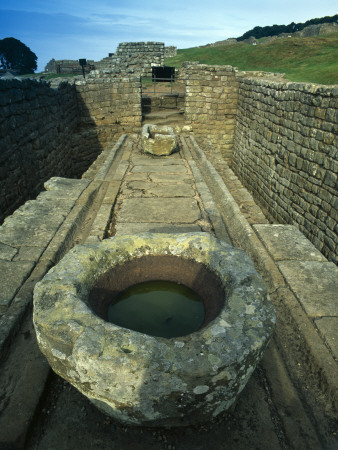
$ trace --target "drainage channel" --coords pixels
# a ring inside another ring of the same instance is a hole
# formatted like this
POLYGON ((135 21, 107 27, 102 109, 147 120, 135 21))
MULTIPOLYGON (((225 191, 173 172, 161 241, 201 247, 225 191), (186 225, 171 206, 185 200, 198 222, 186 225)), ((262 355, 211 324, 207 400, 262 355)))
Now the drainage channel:
MULTIPOLYGON (((261 364, 250 380, 232 411, 218 416, 215 421, 197 426, 169 430, 131 427, 119 423, 101 413, 83 396, 74 388, 57 376, 52 375, 38 410, 36 420, 24 449, 43 449, 114 448, 190 450, 203 449, 211 446, 217 450, 226 447, 239 449, 258 448, 262 449, 313 448, 324 448, 328 438, 324 431, 319 429, 316 418, 307 411, 292 382, 276 344, 273 340, 261 364)), ((188 139, 181 138, 181 153, 159 160, 142 154, 138 136, 132 136, 112 165, 103 182, 108 184, 102 190, 94 209, 99 213, 83 226, 78 241, 94 242, 110 235, 120 235, 145 231, 158 232, 169 232, 202 231, 211 233, 229 242, 230 237, 219 208, 219 200, 213 192, 212 187, 206 180, 201 166, 188 139)))
MULTIPOLYGON (((113 213, 110 235, 130 234, 144 232, 195 232, 202 231, 214 233, 214 224, 208 211, 205 207, 202 196, 206 197, 208 193, 206 185, 204 183, 204 191, 199 187, 203 184, 201 179, 197 182, 189 165, 181 153, 174 154, 169 157, 156 157, 144 154, 138 141, 130 154, 129 165, 123 180, 113 213)), ((209 192, 209 209, 213 211, 216 217, 216 208, 209 192)))

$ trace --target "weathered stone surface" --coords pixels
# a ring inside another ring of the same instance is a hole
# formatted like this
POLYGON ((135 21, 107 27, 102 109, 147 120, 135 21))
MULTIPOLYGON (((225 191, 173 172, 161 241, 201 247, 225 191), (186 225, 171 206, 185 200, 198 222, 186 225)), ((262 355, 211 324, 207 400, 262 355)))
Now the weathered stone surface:
POLYGON ((187 173, 176 173, 178 174, 172 173, 160 173, 150 172, 149 175, 150 180, 154 182, 173 183, 177 184, 180 183, 189 183, 190 179, 187 173))
POLYGON ((144 152, 158 156, 167 156, 173 153, 178 151, 178 147, 177 138, 172 128, 167 126, 160 126, 147 124, 143 126, 142 131, 141 140, 142 138, 142 145, 144 152))
POLYGON ((253 227, 275 261, 282 260, 294 260, 317 261, 327 261, 326 259, 303 234, 299 231, 297 227, 292 225, 284 225, 280 224, 276 225, 266 224, 253 225, 253 227))
POLYGON ((26 245, 29 238, 34 246, 46 246, 56 231, 64 220, 65 216, 70 212, 75 200, 70 198, 66 199, 59 199, 50 192, 43 192, 34 200, 28 201, 21 207, 15 211, 13 215, 9 216, 0 227, 0 242, 4 244, 16 246, 26 245))
POLYGON ((56 196, 59 198, 73 198, 77 199, 86 187, 89 185, 90 181, 85 179, 79 179, 81 180, 76 179, 57 177, 53 177, 44 183, 44 187, 47 191, 51 191, 55 192, 56 196))
POLYGON ((201 218, 201 213, 196 200, 191 198, 132 198, 124 200, 118 216, 118 222, 152 222, 175 223, 192 223, 201 218))
POLYGON ((144 173, 148 173, 152 175, 155 174, 158 176, 162 176, 162 174, 165 176, 169 176, 166 174, 175 174, 175 176, 179 176, 181 174, 186 174, 187 170, 185 166, 179 165, 148 165, 144 164, 146 165, 138 165, 133 168, 131 172, 133 174, 135 174, 140 172, 144 173))
POLYGON ((195 194, 195 192, 191 185, 186 184, 182 184, 174 185, 173 183, 169 184, 165 184, 163 183, 156 185, 153 183, 141 181, 136 181, 128 183, 128 188, 132 191, 143 191, 143 196, 146 197, 193 197, 195 194))
POLYGON ((204 233, 180 234, 147 234, 122 236, 106 240, 97 245, 77 246, 36 285, 34 296, 34 323, 40 348, 55 371, 75 386, 104 412, 126 423, 159 426, 184 425, 208 420, 230 407, 244 387, 262 355, 274 328, 275 316, 265 288, 251 261, 244 253, 204 233), (89 293, 100 276, 113 267, 146 255, 169 255, 202 264, 217 276, 221 283, 225 301, 217 317, 200 330, 187 336, 170 339, 158 338, 119 327, 100 318, 90 309, 88 301, 89 293))
POLYGON ((333 263, 314 261, 279 261, 278 266, 291 289, 297 297, 308 315, 311 317, 332 316, 337 316, 337 310, 338 274, 338 269, 333 263))
POLYGON ((118 223, 116 227, 116 234, 120 235, 123 234, 137 234, 146 232, 157 233, 179 233, 200 232, 201 230, 200 226, 193 224, 179 224, 171 223, 173 224, 157 223, 118 223))
POLYGON ((240 77, 239 82, 237 116, 231 167, 243 183, 277 222, 295 224, 300 230, 328 260, 338 263, 338 240, 336 227, 338 214, 334 197, 337 193, 337 147, 335 140, 337 93, 335 86, 323 88, 321 85, 293 83, 254 78, 240 77))
POLYGON ((2 244, 0 241, 0 260, 6 260, 11 261, 17 253, 18 251, 18 249, 14 247, 8 245, 2 244))
POLYGON ((11 303, 17 291, 18 291, 22 284, 28 277, 34 266, 33 262, 9 261, 0 261, 1 284, 0 299, 0 314, 6 311, 8 307, 11 303))
POLYGON ((315 319, 315 323, 330 349, 335 358, 338 359, 338 317, 321 317, 323 318, 315 319))
POLYGON ((172 155, 168 158, 164 157, 160 159, 158 158, 154 158, 154 157, 150 155, 134 156, 132 159, 132 163, 135 165, 148 165, 157 166, 162 165, 160 166, 169 165, 180 165, 185 166, 185 161, 180 158, 179 154, 175 153, 177 154, 172 155))

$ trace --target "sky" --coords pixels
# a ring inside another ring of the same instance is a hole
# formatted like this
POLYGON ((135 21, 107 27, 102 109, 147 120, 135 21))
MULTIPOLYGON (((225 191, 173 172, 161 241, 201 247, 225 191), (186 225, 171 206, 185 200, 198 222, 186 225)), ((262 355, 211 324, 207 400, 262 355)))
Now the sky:
POLYGON ((0 0, 0 38, 13 37, 21 41, 37 55, 38 72, 42 71, 50 59, 76 59, 84 58, 97 61, 115 52, 120 42, 134 42, 147 41, 164 42, 166 46, 175 46, 180 49, 194 47, 234 37, 238 37, 255 26, 286 25, 292 22, 304 22, 313 18, 332 16, 338 13, 336 0, 284 0, 280 2, 272 0, 168 0, 91 0, 0 0))

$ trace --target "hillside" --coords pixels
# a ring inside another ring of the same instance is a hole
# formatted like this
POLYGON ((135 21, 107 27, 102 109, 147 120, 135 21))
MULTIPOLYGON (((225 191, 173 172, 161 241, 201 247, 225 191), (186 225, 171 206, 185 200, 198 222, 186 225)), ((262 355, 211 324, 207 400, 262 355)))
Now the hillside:
POLYGON ((259 39, 256 45, 241 42, 230 45, 221 45, 214 47, 197 47, 178 50, 176 56, 172 58, 166 58, 165 65, 179 67, 183 61, 198 61, 202 64, 221 65, 231 65, 236 67, 240 70, 259 70, 273 72, 285 73, 285 78, 291 81, 306 82, 325 84, 338 84, 338 33, 327 34, 314 37, 288 37, 271 40, 259 39))
POLYGON ((275 25, 262 27, 258 26, 248 31, 241 36, 237 38, 238 42, 252 37, 259 38, 271 36, 275 36, 284 33, 291 34, 289 33, 299 32, 307 28, 320 25, 325 25, 332 24, 336 25, 338 21, 338 14, 334 16, 326 16, 321 18, 317 18, 309 20, 303 23, 295 23, 293 22, 287 25, 275 25))

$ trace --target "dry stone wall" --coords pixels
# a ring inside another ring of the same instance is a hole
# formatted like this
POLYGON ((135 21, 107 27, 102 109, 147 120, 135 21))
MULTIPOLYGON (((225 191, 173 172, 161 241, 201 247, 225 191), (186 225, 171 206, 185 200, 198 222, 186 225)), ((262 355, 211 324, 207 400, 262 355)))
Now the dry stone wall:
POLYGON ((186 124, 191 125, 195 135, 208 139, 213 144, 222 151, 224 158, 229 160, 231 156, 233 144, 236 112, 237 112, 238 91, 238 81, 236 75, 236 70, 230 66, 214 66, 193 64, 186 67, 186 89, 185 116, 186 124))
POLYGON ((232 168, 243 183, 265 207, 276 220, 282 223, 291 223, 296 225, 328 259, 337 262, 338 226, 338 195, 337 191, 338 161, 337 125, 338 121, 338 88, 307 84, 280 82, 250 78, 242 78, 239 83, 239 91, 238 106, 232 163, 232 168))

